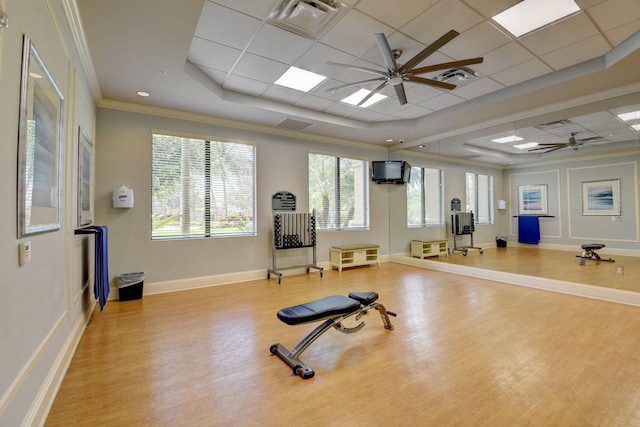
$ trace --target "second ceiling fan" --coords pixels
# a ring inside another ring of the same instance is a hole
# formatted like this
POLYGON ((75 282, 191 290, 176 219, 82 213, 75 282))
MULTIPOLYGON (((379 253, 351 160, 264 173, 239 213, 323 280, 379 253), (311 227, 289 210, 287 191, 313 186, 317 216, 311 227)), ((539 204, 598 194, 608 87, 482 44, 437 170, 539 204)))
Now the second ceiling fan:
POLYGON ((395 60, 400 56, 401 51, 391 49, 384 33, 374 33, 375 38, 386 65, 387 69, 382 70, 354 65, 327 61, 326 64, 360 71, 377 75, 378 77, 334 87, 326 90, 332 92, 340 89, 365 83, 380 81, 381 83, 358 103, 359 107, 388 85, 393 85, 397 97, 401 105, 407 104, 407 98, 403 82, 410 82, 424 84, 450 90, 454 89, 457 85, 434 79, 420 77, 421 74, 445 69, 462 67, 483 62, 483 57, 448 62, 422 67, 414 68, 428 57, 460 34, 456 30, 451 30, 402 65, 395 60))

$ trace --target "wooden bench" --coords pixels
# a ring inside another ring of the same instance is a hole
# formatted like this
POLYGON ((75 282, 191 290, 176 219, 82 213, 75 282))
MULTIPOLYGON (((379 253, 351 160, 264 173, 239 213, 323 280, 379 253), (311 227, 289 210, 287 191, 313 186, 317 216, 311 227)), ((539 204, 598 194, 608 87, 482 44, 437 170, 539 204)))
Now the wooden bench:
POLYGON ((330 256, 331 268, 336 268, 341 272, 343 268, 348 267, 368 265, 376 264, 380 266, 379 257, 379 244, 355 244, 353 245, 349 245, 335 246, 330 249, 330 256))

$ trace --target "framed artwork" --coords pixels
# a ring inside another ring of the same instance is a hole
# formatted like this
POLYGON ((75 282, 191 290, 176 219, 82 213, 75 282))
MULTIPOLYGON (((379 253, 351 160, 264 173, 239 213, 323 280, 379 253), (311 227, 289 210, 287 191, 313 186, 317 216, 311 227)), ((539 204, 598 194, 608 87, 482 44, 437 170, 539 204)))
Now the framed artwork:
POLYGON ((547 188, 547 184, 541 184, 539 185, 524 185, 518 186, 518 215, 548 215, 547 188))
POLYGON ((60 228, 61 218, 61 157, 64 98, 29 37, 25 35, 23 45, 18 144, 18 194, 17 198, 18 238, 28 235, 56 230, 60 228))
POLYGON ((581 186, 582 198, 582 216, 617 216, 621 215, 620 192, 620 179, 610 179, 612 180, 588 181, 582 182, 581 186))
POLYGON ((93 220, 93 211, 92 207, 93 193, 93 170, 92 166, 93 154, 93 143, 83 129, 79 127, 78 134, 78 172, 77 195, 77 226, 80 227, 92 224, 93 220))

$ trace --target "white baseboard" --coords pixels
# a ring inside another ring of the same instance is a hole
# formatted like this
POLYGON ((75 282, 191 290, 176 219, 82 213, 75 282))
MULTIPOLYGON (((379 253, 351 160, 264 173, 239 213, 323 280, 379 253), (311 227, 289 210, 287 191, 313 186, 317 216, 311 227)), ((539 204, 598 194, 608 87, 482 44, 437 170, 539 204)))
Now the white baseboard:
POLYGON ((473 267, 415 258, 400 255, 390 256, 390 261, 413 266, 478 278, 496 281, 510 284, 541 289, 573 295, 638 306, 640 306, 640 293, 623 290, 587 285, 564 281, 484 269, 473 267))

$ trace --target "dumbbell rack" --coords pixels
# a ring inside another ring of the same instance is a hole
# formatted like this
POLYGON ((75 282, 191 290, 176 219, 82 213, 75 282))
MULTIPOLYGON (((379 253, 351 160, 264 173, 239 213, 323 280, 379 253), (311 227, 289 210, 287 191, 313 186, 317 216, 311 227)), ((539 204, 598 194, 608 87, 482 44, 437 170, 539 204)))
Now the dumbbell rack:
POLYGON ((272 274, 278 275, 278 283, 281 284, 282 274, 282 270, 304 268, 308 274, 311 268, 318 269, 322 278, 323 273, 323 268, 317 265, 316 256, 316 222, 315 211, 308 213, 288 213, 276 212, 273 216, 272 268, 268 270, 268 280, 272 274), (312 252, 312 263, 282 267, 277 267, 277 253, 282 250, 299 249, 302 248, 311 248, 312 252))

